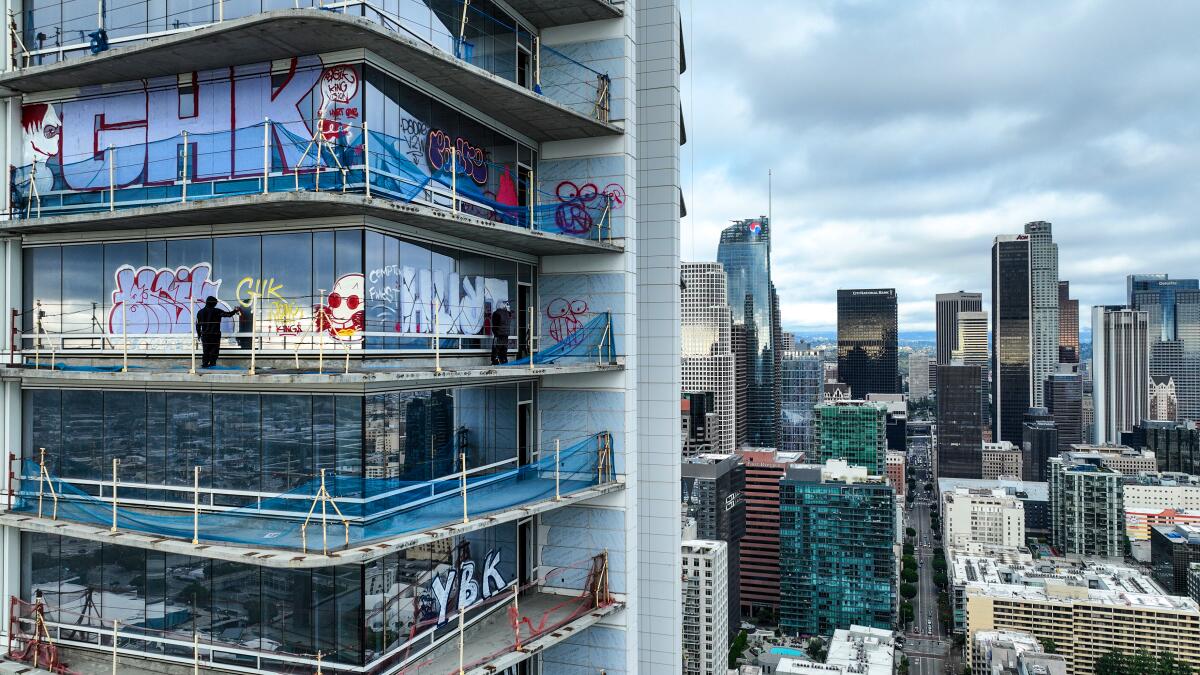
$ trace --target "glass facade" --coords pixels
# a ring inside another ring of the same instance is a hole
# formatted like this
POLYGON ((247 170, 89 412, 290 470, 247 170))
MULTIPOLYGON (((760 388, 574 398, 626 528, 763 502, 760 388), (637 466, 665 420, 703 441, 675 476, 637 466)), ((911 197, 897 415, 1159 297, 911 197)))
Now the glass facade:
POLYGON ((893 546, 896 535, 894 495, 890 487, 881 483, 849 483, 821 479, 819 468, 790 469, 780 482, 779 530, 780 536, 780 628, 792 635, 825 636, 852 624, 887 629, 892 628, 896 602, 896 562, 893 546))
POLYGON ((435 330, 442 350, 489 350, 490 314, 500 302, 517 299, 517 274, 531 270, 513 261, 409 240, 371 230, 343 229, 266 234, 33 247, 24 249, 24 348, 68 350, 113 350, 127 337, 133 350, 186 352, 191 349, 193 316, 208 295, 217 298, 222 309, 240 309, 244 314, 223 320, 224 347, 249 349, 252 331, 260 349, 316 349, 318 337, 333 349, 432 350, 435 330))
POLYGON ((204 508, 254 504, 258 495, 277 495, 319 477, 321 470, 340 478, 394 478, 422 482, 456 473, 460 453, 467 454, 468 467, 512 468, 517 459, 518 400, 533 401, 532 383, 509 384, 359 395, 224 393, 177 391, 132 391, 33 389, 25 390, 25 437, 30 459, 37 460, 38 449, 45 448, 47 470, 92 494, 99 494, 110 483, 113 459, 118 460, 121 484, 148 484, 147 488, 125 488, 121 494, 122 503, 182 503, 190 509, 193 498, 194 467, 200 466, 200 487, 213 495, 204 508))
POLYGON ((992 306, 993 328, 992 350, 993 396, 993 440, 1020 444, 1022 419, 1032 402, 1031 387, 1031 308, 1030 247, 1027 235, 1010 235, 997 238, 992 250, 992 306))
POLYGON ((831 459, 846 460, 850 465, 866 467, 870 475, 884 475, 886 467, 887 435, 886 406, 880 404, 856 402, 818 405, 815 410, 818 444, 816 461, 822 463, 831 459))
POLYGON ((936 476, 943 477, 982 478, 982 446, 985 421, 980 405, 982 382, 981 367, 976 365, 938 365, 937 370, 938 393, 937 398, 936 476))
POLYGON ((773 338, 777 331, 774 323, 770 259, 770 224, 765 217, 736 223, 721 232, 717 256, 727 275, 727 294, 735 332, 740 339, 734 340, 738 377, 745 375, 745 406, 737 405, 737 415, 744 416, 745 432, 741 434, 742 420, 738 421, 740 444, 756 447, 776 447, 778 426, 777 386, 775 376, 776 359, 773 338))
POLYGON ((816 354, 784 353, 781 360, 780 383, 781 407, 780 432, 778 449, 787 452, 810 452, 817 447, 814 420, 814 408, 823 400, 824 372, 820 356, 816 354))
POLYGON ((46 619, 58 639, 102 646, 111 643, 112 620, 120 620, 121 648, 192 660, 192 635, 199 638, 202 659, 221 664, 263 669, 272 672, 315 673, 292 660, 297 656, 312 660, 318 650, 323 653, 327 669, 331 663, 363 665, 385 658, 398 660, 456 629, 457 600, 438 590, 471 567, 481 593, 467 608, 469 617, 492 606, 516 580, 516 524, 506 524, 388 555, 363 565, 343 565, 307 570, 277 569, 187 555, 173 554, 40 533, 22 533, 22 597, 31 603, 39 592, 47 605, 46 619))
POLYGON ((852 399, 864 400, 869 393, 901 393, 901 384, 898 366, 897 298, 894 289, 843 289, 838 291, 838 379, 850 386, 852 399))

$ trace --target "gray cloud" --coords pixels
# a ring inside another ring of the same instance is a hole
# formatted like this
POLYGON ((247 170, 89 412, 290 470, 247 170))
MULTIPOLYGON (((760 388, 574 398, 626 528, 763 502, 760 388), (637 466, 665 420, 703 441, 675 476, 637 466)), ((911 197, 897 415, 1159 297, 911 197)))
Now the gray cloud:
POLYGON ((1060 277, 1070 280, 1083 306, 1122 301, 1126 273, 1156 271, 1197 277, 1196 197, 1200 174, 1200 47, 1195 38, 1200 5, 1193 3, 1064 2, 812 2, 694 3, 685 13, 689 49, 684 102, 690 137, 685 152, 685 188, 692 216, 684 222, 684 259, 714 259, 717 233, 729 220, 767 212, 767 169, 774 171, 774 268, 787 326, 830 329, 834 324, 836 288, 894 286, 899 290, 903 328, 931 330, 933 294, 958 289, 988 291, 990 242, 995 234, 1017 232, 1028 220, 1051 220, 1060 246, 1060 277))

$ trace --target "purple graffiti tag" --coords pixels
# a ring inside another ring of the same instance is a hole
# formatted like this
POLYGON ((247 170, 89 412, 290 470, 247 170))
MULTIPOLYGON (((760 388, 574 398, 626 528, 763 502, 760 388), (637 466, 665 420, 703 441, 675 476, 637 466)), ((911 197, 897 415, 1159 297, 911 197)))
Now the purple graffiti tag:
POLYGON ((585 323, 579 318, 587 313, 589 308, 587 302, 581 299, 569 300, 560 297, 553 300, 548 304, 545 313, 549 321, 548 331, 551 338, 557 342, 564 343, 574 346, 579 344, 584 336, 579 332, 585 323))

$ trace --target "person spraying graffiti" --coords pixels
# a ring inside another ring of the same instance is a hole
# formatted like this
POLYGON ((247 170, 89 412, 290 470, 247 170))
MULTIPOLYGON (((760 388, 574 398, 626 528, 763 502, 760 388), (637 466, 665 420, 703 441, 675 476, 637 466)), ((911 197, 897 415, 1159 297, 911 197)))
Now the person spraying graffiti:
POLYGON ((203 348, 202 367, 207 368, 215 366, 219 355, 221 336, 221 320, 239 314, 241 309, 223 310, 216 306, 218 301, 216 297, 208 296, 205 301, 205 306, 196 313, 196 331, 203 348))
POLYGON ((508 301, 504 299, 492 313, 490 319, 493 342, 491 354, 491 361, 492 365, 506 364, 508 360, 507 353, 512 313, 508 301))

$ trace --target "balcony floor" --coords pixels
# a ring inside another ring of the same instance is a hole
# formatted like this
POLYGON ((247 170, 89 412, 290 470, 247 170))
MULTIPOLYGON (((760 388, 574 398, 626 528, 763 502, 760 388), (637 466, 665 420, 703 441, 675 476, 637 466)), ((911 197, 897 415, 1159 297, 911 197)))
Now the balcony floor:
POLYGON ((307 191, 234 196, 104 211, 54 215, 24 220, 11 220, 0 224, 0 230, 13 234, 143 229, 157 231, 162 228, 209 226, 222 223, 239 223, 294 220, 312 218, 378 218, 425 231, 541 256, 617 252, 623 250, 623 242, 600 242, 595 240, 527 229, 436 207, 356 194, 307 191))
POLYGON ((0 380, 19 380, 25 384, 37 384, 60 387, 118 385, 125 387, 175 385, 185 388, 223 389, 251 387, 256 390, 333 390, 349 392, 385 391, 418 387, 490 383, 558 375, 570 375, 621 370, 625 367, 621 358, 612 364, 598 364, 594 361, 580 363, 498 367, 486 364, 460 364, 444 361, 440 373, 427 358, 407 366, 403 361, 364 367, 358 360, 352 360, 349 374, 345 372, 341 355, 329 353, 326 357, 323 375, 318 373, 315 360, 306 355, 299 370, 292 368, 290 360, 282 359, 275 363, 287 362, 285 367, 273 367, 261 356, 254 376, 248 372, 249 361, 245 358, 223 358, 224 363, 237 363, 189 373, 186 359, 181 365, 161 364, 143 365, 131 363, 129 372, 119 373, 120 361, 110 358, 103 361, 106 365, 86 370, 50 370, 44 353, 41 369, 34 369, 31 355, 26 367, 8 365, 0 367, 0 380))
POLYGON ((542 0, 508 0, 507 5, 538 27, 545 28, 601 20, 618 18, 622 16, 622 9, 608 0, 556 0, 549 2, 542 0))
MULTIPOLYGON (((33 514, 0 511, 0 524, 26 531, 47 533, 150 550, 251 564, 272 568, 308 569, 350 564, 361 564, 403 550, 530 517, 534 515, 586 501, 624 488, 623 480, 598 485, 563 496, 559 501, 551 499, 527 503, 517 508, 471 519, 465 523, 460 521, 429 530, 378 541, 329 554, 206 543, 195 545, 186 540, 123 531, 111 532, 108 528, 40 517, 33 514)), ((331 526, 332 538, 336 540, 342 530, 331 526)))
MULTIPOLYGON (((491 675, 523 661, 589 627, 623 608, 623 603, 615 602, 606 606, 585 611, 576 618, 570 619, 585 599, 572 600, 571 596, 541 592, 527 592, 520 597, 520 615, 530 618, 535 624, 544 619, 547 628, 563 623, 556 628, 532 636, 528 624, 521 625, 522 650, 516 650, 508 609, 512 600, 504 602, 502 609, 495 610, 485 618, 464 630, 463 669, 467 675, 491 675)), ((419 659, 415 663, 401 670, 402 675, 449 675, 459 673, 458 637, 452 637, 419 659)))
POLYGON ((63 62, 15 69, 0 75, 0 93, 25 94, 144 79, 307 55, 342 51, 350 47, 363 48, 400 67, 429 84, 492 117, 496 121, 538 142, 621 135, 621 127, 603 122, 469 64, 412 37, 388 29, 365 18, 312 9, 284 9, 218 23, 63 62))

